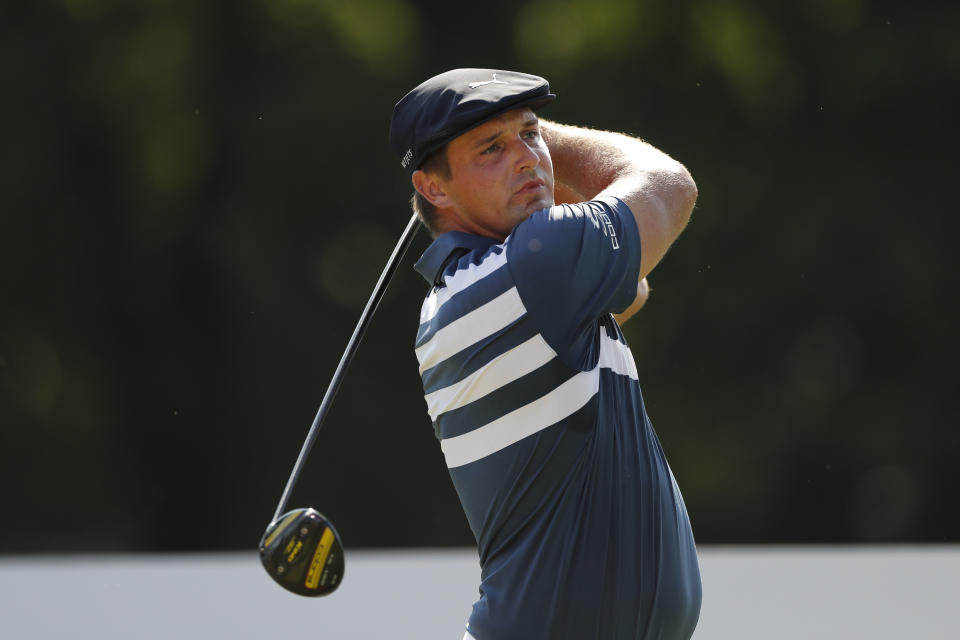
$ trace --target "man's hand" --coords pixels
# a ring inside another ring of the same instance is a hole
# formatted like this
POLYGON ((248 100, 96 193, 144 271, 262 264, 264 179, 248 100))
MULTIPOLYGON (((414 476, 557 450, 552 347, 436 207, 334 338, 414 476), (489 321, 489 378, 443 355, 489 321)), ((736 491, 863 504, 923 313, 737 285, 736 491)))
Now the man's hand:
POLYGON ((629 307, 619 314, 613 314, 618 324, 621 326, 645 305, 651 290, 645 277, 638 282, 637 294, 636 297, 629 307))
POLYGON ((591 199, 575 190, 571 187, 560 181, 555 179, 554 194, 555 204, 574 204, 584 202, 591 199))

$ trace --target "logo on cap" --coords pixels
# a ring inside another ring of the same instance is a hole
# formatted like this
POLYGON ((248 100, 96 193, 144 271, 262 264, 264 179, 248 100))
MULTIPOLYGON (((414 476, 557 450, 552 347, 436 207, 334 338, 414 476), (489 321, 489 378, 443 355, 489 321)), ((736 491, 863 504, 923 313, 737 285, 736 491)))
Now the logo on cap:
POLYGON ((489 81, 477 82, 469 83, 469 88, 474 89, 489 84, 510 84, 509 82, 503 81, 497 79, 497 73, 492 74, 493 79, 489 81))
POLYGON ((401 166, 406 169, 408 165, 412 159, 413 155, 411 149, 408 149, 401 161, 401 166))

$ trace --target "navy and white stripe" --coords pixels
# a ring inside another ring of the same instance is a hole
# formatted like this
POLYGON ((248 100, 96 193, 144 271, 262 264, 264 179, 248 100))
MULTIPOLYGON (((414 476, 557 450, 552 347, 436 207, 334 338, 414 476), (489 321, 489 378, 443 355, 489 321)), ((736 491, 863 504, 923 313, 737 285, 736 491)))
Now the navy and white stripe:
POLYGON ((578 373, 551 391, 493 421, 462 435, 441 440, 441 446, 449 469, 476 461, 553 425, 579 410, 598 393, 600 384, 600 369, 609 369, 615 373, 637 379, 636 368, 631 355, 625 344, 604 335, 601 339, 601 355, 599 364, 590 371, 578 373))
POLYGON ((477 353, 525 317, 527 312, 515 285, 499 291, 511 283, 505 250, 490 251, 479 264, 472 263, 448 276, 444 286, 434 287, 425 299, 421 314, 422 322, 415 351, 424 377, 428 412, 435 425, 453 412, 459 414, 458 424, 438 426, 438 434, 448 467, 453 468, 477 461, 563 420, 583 407, 599 390, 601 369, 608 369, 617 374, 637 379, 636 367, 629 349, 625 344, 605 334, 601 336, 599 361, 592 370, 577 373, 543 393, 538 384, 531 387, 540 395, 514 398, 514 404, 490 403, 490 408, 503 414, 480 424, 462 418, 471 415, 466 409, 514 382, 522 387, 524 379, 555 363, 557 355, 538 332, 515 346, 507 343, 479 367, 465 372, 464 360, 474 360, 477 353), (426 384, 429 376, 434 384, 426 384))
POLYGON ((428 322, 434 317, 441 306, 454 295, 462 291, 483 278, 506 265, 506 254, 504 245, 498 245, 496 251, 488 255, 478 264, 470 264, 465 268, 458 271, 445 281, 445 286, 433 289, 425 299, 421 310, 420 323, 428 322))

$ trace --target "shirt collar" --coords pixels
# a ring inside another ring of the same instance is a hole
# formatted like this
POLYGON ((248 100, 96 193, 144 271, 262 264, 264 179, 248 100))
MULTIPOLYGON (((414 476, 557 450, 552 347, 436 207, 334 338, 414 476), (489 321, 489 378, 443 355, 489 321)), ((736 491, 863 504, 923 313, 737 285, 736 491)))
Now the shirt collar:
POLYGON ((450 256, 456 252, 461 253, 465 250, 470 251, 484 251, 497 242, 494 238, 476 235, 458 231, 449 231, 439 235, 423 254, 413 267, 432 285, 439 284, 442 270, 449 260, 450 256))

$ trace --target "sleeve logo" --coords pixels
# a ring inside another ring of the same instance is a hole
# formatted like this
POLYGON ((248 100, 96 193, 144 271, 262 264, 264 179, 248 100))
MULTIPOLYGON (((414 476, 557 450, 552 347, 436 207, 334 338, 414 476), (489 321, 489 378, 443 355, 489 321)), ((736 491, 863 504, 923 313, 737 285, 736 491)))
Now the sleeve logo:
POLYGON ((597 215, 603 223, 602 228, 604 232, 610 239, 614 250, 619 250, 619 242, 617 237, 615 228, 609 216, 605 213, 598 213, 597 215))
POLYGON ((594 224, 594 227, 603 231, 604 235, 610 238, 613 250, 618 250, 620 247, 615 228, 608 214, 601 212, 588 211, 586 214, 594 224))

